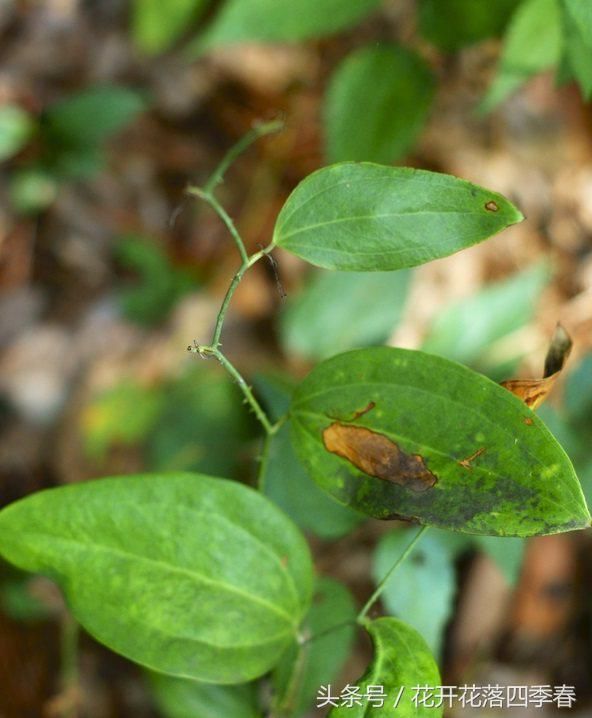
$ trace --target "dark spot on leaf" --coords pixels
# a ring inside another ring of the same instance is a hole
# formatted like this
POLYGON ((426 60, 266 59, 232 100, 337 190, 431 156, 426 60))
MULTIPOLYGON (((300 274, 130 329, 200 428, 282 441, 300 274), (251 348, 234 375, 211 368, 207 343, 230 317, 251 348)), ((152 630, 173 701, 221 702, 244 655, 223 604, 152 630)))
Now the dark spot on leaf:
POLYGON ((499 208, 496 202, 492 200, 489 200, 485 205, 485 209, 490 212, 496 212, 500 209, 499 208))
POLYGON ((329 418, 337 420, 343 422, 352 422, 367 413, 374 409, 376 405, 375 402, 371 401, 363 408, 354 412, 351 416, 347 418, 335 416, 328 414, 329 418))
POLYGON ((384 435, 362 427, 350 426, 335 422, 323 430, 323 442, 326 450, 347 460, 367 475, 388 481, 416 492, 423 492, 433 487, 438 479, 426 466, 423 458, 416 454, 408 454, 401 450, 397 444, 384 435))
POLYGON ((416 552, 410 557, 411 563, 412 563, 417 566, 422 566, 424 565, 426 561, 426 557, 424 553, 422 552, 416 552))

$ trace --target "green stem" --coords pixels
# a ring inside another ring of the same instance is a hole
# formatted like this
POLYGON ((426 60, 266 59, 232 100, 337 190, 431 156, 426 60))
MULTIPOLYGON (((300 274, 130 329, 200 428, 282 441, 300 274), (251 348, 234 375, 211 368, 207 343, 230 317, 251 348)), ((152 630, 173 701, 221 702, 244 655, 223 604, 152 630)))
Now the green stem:
POLYGON ((374 592, 359 613, 357 619, 358 623, 363 623, 368 612, 383 592, 386 585, 398 567, 405 561, 427 529, 427 526, 422 526, 415 536, 410 542, 406 548, 387 572, 378 585, 374 592))
POLYGON ((204 192, 209 195, 223 179, 224 175, 236 158, 261 137, 280 131, 284 126, 282 120, 275 120, 268 122, 255 125, 252 130, 242 137, 225 155, 204 186, 204 192))

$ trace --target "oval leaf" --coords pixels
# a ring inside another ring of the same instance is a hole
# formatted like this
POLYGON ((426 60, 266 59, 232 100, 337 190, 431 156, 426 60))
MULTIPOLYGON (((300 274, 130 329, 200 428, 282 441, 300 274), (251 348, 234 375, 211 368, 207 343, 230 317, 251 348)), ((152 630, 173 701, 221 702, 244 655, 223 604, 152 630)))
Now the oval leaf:
POLYGON ((326 97, 325 110, 325 131, 327 138, 327 155, 330 161, 362 160, 388 163, 400 158, 411 148, 424 124, 432 101, 434 90, 434 80, 430 69, 420 56, 408 49, 394 45, 378 47, 365 47, 349 55, 334 74, 326 97))
POLYGON ((299 622, 308 607, 312 581, 311 557, 300 533, 280 511, 255 491, 237 483, 196 474, 178 474, 111 478, 39 492, 0 511, 0 552, 17 567, 51 576, 62 588, 75 617, 97 639, 115 651, 156 671, 217 683, 239 683, 267 673, 293 639, 299 622))
POLYGON ((341 705, 330 712, 329 718, 439 718, 442 714, 442 708, 427 706, 413 700, 416 686, 436 687, 440 685, 440 677, 438 668, 423 638, 412 628, 401 621, 390 617, 383 617, 366 624, 366 628, 373 642, 374 648, 374 658, 367 671, 357 684, 361 696, 365 695, 369 686, 382 687, 385 698, 383 706, 378 701, 362 700, 362 705, 341 705))
POLYGON ((330 269, 357 271, 394 270, 417 265, 451 254, 476 243, 523 219, 519 211, 500 195, 452 176, 423 170, 390 167, 369 163, 341 163, 324 168, 310 175, 298 185, 287 200, 278 217, 274 232, 274 243, 316 265, 330 269))
POLYGON ((343 503, 378 519, 407 518, 426 524, 474 534, 523 536, 554 533, 589 526, 590 517, 570 460, 539 418, 519 399, 499 385, 459 364, 421 352, 384 347, 351 351, 320 363, 296 390, 291 409, 293 440, 300 459, 319 485, 343 503))

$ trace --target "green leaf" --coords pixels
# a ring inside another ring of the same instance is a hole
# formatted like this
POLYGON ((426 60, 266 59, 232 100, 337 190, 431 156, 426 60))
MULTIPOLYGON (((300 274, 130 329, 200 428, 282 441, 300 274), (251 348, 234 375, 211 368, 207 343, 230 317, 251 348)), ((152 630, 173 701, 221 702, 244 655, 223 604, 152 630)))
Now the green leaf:
POLYGON ((374 646, 374 658, 367 670, 357 684, 360 695, 364 695, 370 686, 382 686, 387 697, 383 706, 365 700, 362 705, 342 705, 330 711, 329 718, 441 718, 443 708, 430 708, 413 702, 414 688, 418 686, 436 687, 440 685, 440 675, 436 664, 425 641, 414 629, 397 619, 389 617, 383 617, 365 624, 374 646), (399 698, 397 705, 392 704, 399 698))
POLYGON ((302 292, 289 302, 280 319, 280 330, 282 343, 286 351, 313 360, 323 359, 340 352, 357 347, 384 343, 398 323, 402 315, 412 275, 408 271, 364 273, 351 272, 317 272, 302 292))
POLYGON ((590 518, 579 484, 570 461, 539 418, 509 391, 467 368, 444 359, 424 353, 386 347, 355 350, 321 362, 295 391, 291 409, 292 434, 296 452, 315 481, 339 501, 378 519, 412 517, 421 523, 473 534, 520 536, 555 533, 589 526, 590 518))
POLYGON ((492 109, 531 77, 558 64, 561 53, 561 27, 558 0, 526 0, 518 8, 513 16, 504 39, 504 45, 497 75, 482 104, 480 109, 486 112, 492 109))
MULTIPOLYGON (((471 297, 465 298, 446 307, 437 315, 422 346, 423 351, 437 354, 456 361, 470 365, 484 372, 495 367, 496 359, 488 354, 491 344, 525 325, 533 318, 538 300, 549 278, 549 271, 547 263, 540 263, 505 280, 488 286, 471 297)), ((510 359, 517 359, 521 355, 517 354, 510 359)))
POLYGON ((226 685, 207 684, 157 673, 150 673, 150 684, 158 706, 164 718, 234 718, 260 718, 262 714, 257 705, 256 686, 252 684, 226 685))
POLYGON ((15 105, 5 105, 0 108, 0 162, 5 161, 20 151, 28 141, 34 132, 35 126, 33 120, 29 114, 21 108, 15 105))
POLYGON ((321 577, 317 583, 312 605, 304 623, 305 636, 312 638, 301 646, 294 644, 284 656, 274 671, 273 679, 278 705, 282 707, 282 715, 300 716, 312 708, 320 685, 328 684, 337 678, 352 648, 355 630, 356 611, 354 602, 347 588, 334 579, 321 577))
POLYGON ((578 82, 585 98, 589 100, 592 95, 592 5, 582 0, 561 0, 565 34, 565 52, 567 63, 578 82))
MULTIPOLYGON (((294 520, 297 525, 304 530, 325 539, 335 539, 349 533, 364 520, 365 516, 336 502, 313 481, 302 465, 294 451, 290 435, 290 422, 286 421, 274 435, 266 439, 259 476, 260 490, 294 520)), ((288 410, 292 389, 282 385, 268 376, 261 376, 256 379, 255 384, 259 392, 263 393, 264 403, 271 408, 272 417, 275 421, 288 410)))
POLYGON ((114 445, 132 446, 141 442, 156 423, 162 410, 164 397, 163 392, 158 388, 141 385, 132 380, 126 379, 115 386, 101 393, 90 402, 83 412, 81 425, 86 453, 93 458, 100 460, 104 458, 108 450, 114 445))
POLYGON ((427 39, 445 51, 453 51, 486 38, 500 35, 511 14, 521 0, 420 0, 419 9, 419 31, 427 39))
POLYGON ((412 147, 426 121, 433 97, 435 83, 430 69, 421 57, 411 50, 395 45, 377 47, 364 47, 348 55, 332 77, 325 99, 324 118, 326 141, 326 153, 331 163, 356 159, 389 164, 405 155, 412 147))
POLYGON ((288 198, 276 220, 273 243, 320 267, 350 271, 394 270, 414 266, 451 254, 476 243, 523 219, 519 211, 500 195, 449 175, 414 169, 390 167, 368 163, 341 163, 318 170, 301 182, 288 198))
POLYGON ((147 238, 134 235, 125 235, 120 238, 115 250, 118 261, 124 266, 133 270, 139 274, 139 281, 120 293, 120 303, 126 316, 137 323, 148 326, 163 320, 181 297, 196 288, 197 282, 188 272, 175 266, 162 248, 147 238))
POLYGON ((206 364, 200 361, 175 381, 162 388, 164 397, 158 419, 153 425, 145 443, 148 465, 153 471, 193 471, 226 476, 233 478, 244 472, 245 456, 245 444, 257 434, 254 418, 242 401, 243 397, 237 385, 217 366, 206 364))
POLYGON ((169 0, 165 3, 155 0, 134 0, 131 31, 134 44, 144 53, 150 55, 162 52, 169 48, 187 28, 189 23, 193 22, 201 13, 207 4, 208 0, 169 0))
POLYGON ((246 682, 270 670, 293 639, 309 604, 312 582, 311 560, 305 541, 290 521, 262 495, 238 483, 196 474, 170 474, 110 478, 43 491, 12 504, 0 512, 0 552, 17 567, 53 578, 61 587, 76 619, 101 643, 152 670, 214 683, 246 682))
POLYGON ((45 115, 45 126, 51 140, 70 146, 90 146, 99 144, 128 124, 145 106, 145 101, 138 93, 127 88, 114 86, 104 86, 87 89, 60 101, 49 108, 45 115))
POLYGON ((247 42, 292 43, 333 34, 357 23, 379 5, 381 0, 324 0, 320 2, 316 0, 226 0, 220 11, 202 35, 191 45, 190 50, 193 54, 202 52, 213 47, 247 42))
MULTIPOLYGON (((423 637, 434 654, 439 655, 441 647, 442 634, 451 613, 455 590, 454 555, 439 535, 427 533, 386 584, 381 598, 389 613, 395 615, 417 630, 423 637)), ((408 531, 396 530, 382 537, 377 547, 374 559, 373 575, 376 583, 380 582, 410 542, 408 531)))

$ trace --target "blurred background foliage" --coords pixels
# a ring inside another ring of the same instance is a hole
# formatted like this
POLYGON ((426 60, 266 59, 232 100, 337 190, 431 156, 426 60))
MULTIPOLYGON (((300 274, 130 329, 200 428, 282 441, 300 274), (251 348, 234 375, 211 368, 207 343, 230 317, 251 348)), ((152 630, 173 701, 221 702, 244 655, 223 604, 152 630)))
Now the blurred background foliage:
MULTIPOLYGON (((452 173, 504 193, 521 207, 529 221, 469 251, 407 272, 366 274, 315 271, 277 250, 273 264, 257 264, 235 296, 223 338, 225 350, 248 377, 271 416, 284 415, 294 385, 316 361, 351 348, 383 343, 423 349, 464 363, 496 380, 541 375, 547 340, 560 320, 575 339, 565 378, 540 413, 573 460, 589 501, 592 497, 592 116, 587 101, 592 91, 592 12, 589 4, 578 0, 117 0, 7 0, 0 5, 0 494, 3 504, 44 487, 130 472, 201 471, 254 484, 261 470, 261 489, 309 535, 320 575, 307 630, 318 632, 350 619, 409 539, 406 526, 369 521, 332 501, 308 478, 291 448, 287 421, 270 455, 261 455, 260 433, 236 386, 214 365, 185 355, 186 344, 209 337, 219 304, 238 261, 232 244, 214 213, 184 195, 187 184, 203 182, 227 149, 258 121, 282 117, 285 131, 261 141, 232 167, 217 194, 236 220, 251 252, 268 243, 276 214, 296 182, 328 162, 359 160, 402 164, 452 173)), ((381 608, 417 627, 439 657, 445 683, 574 684, 583 711, 592 699, 591 540, 588 532, 530 540, 464 537, 433 530, 415 550, 386 591, 381 608)), ((371 651, 347 626, 311 643, 297 692, 288 682, 293 650, 262 685, 215 687, 143 673, 83 635, 76 680, 64 687, 67 657, 60 653, 60 638, 70 627, 60 596, 49 582, 0 567, 0 715, 4 718, 80 715, 85 717, 254 718, 271 689, 290 695, 291 716, 308 714, 319 684, 355 682, 371 651)), ((462 426, 462 415, 441 418, 462 426)))

